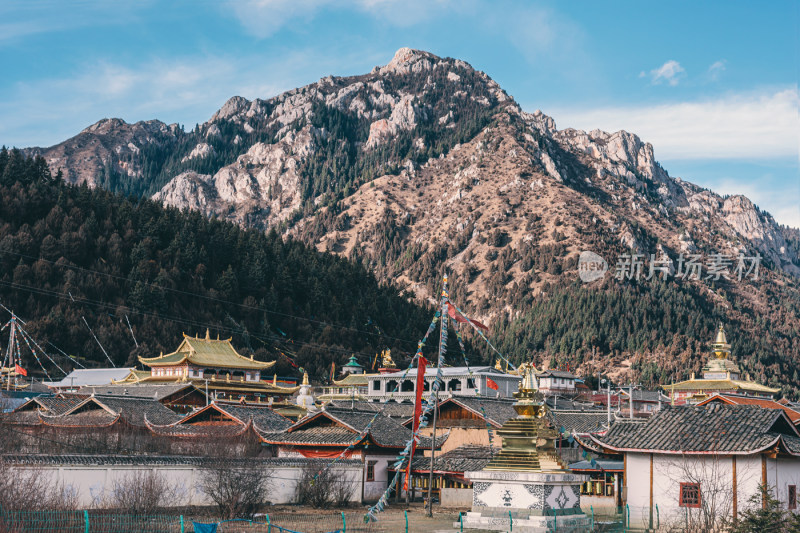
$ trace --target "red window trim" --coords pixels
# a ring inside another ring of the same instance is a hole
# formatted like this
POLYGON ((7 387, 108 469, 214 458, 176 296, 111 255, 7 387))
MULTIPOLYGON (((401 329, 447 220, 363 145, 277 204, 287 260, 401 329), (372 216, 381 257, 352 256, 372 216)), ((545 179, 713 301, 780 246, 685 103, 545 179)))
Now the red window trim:
POLYGON ((684 482, 680 483, 679 502, 679 507, 697 508, 701 507, 702 495, 700 487, 700 483, 684 482), (685 503, 683 498, 684 492, 684 487, 691 486, 696 487, 698 497, 696 503, 689 504, 685 503))

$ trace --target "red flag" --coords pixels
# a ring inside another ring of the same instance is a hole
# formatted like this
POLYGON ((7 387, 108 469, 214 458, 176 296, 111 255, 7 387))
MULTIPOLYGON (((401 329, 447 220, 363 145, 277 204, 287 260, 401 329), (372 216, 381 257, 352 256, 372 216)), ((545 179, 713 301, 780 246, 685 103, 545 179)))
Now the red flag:
POLYGON ((487 378, 487 387, 494 390, 498 390, 499 388, 498 384, 493 380, 491 378, 487 378))
POLYGON ((25 376, 27 376, 27 371, 19 365, 17 364, 15 364, 15 372, 18 374, 25 376))
MULTIPOLYGON (((415 436, 418 432, 422 410, 422 394, 424 387, 424 375, 428 362, 420 352, 418 359, 415 403, 413 425, 413 432, 415 436)), ((416 437, 412 443, 408 461, 404 483, 403 490, 408 490, 408 484, 410 476, 411 464, 416 446, 416 437)))
POLYGON ((449 302, 447 302, 448 308, 448 315, 453 319, 460 323, 470 323, 476 327, 487 332, 489 331, 489 328, 485 325, 473 319, 469 319, 456 310, 455 306, 454 306, 449 302))

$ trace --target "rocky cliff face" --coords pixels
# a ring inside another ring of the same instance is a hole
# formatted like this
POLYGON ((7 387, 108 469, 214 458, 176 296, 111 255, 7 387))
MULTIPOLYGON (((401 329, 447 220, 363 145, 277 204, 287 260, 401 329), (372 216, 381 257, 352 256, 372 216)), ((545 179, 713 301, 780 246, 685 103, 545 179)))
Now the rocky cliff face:
MULTIPOLYGON (((404 48, 388 64, 363 75, 344 78, 330 76, 266 100, 233 97, 203 125, 188 133, 156 121, 129 125, 117 120, 104 120, 64 143, 43 151, 54 168, 63 168, 70 180, 106 186, 97 176, 109 164, 129 179, 147 183, 146 193, 170 205, 264 229, 275 227, 322 250, 350 256, 366 263, 383 278, 395 280, 422 300, 434 298, 439 275, 446 268, 457 281, 455 292, 471 312, 486 320, 512 320, 538 299, 546 299, 552 287, 577 279, 577 257, 585 250, 602 254, 613 269, 617 255, 629 252, 676 260, 681 253, 762 254, 765 263, 760 283, 726 286, 723 297, 718 286, 702 280, 692 287, 704 300, 749 324, 748 314, 781 313, 775 293, 786 290, 797 299, 800 270, 800 231, 782 227, 743 196, 725 198, 670 175, 656 160, 653 146, 631 133, 558 129, 554 120, 540 111, 525 112, 491 78, 462 61, 404 48), (134 157, 143 146, 151 147, 147 157, 134 157)), ((798 313, 789 310, 785 325, 775 327, 787 333, 800 329, 798 313)))
POLYGON ((115 173, 131 180, 143 180, 145 175, 141 154, 142 150, 154 145, 159 147, 171 145, 184 134, 176 124, 168 125, 157 120, 143 121, 131 124, 117 118, 102 120, 88 127, 77 135, 57 145, 47 148, 32 148, 25 150, 29 155, 38 154, 45 158, 53 171, 62 170, 64 179, 72 183, 86 183, 92 186, 106 186, 111 174, 115 173))

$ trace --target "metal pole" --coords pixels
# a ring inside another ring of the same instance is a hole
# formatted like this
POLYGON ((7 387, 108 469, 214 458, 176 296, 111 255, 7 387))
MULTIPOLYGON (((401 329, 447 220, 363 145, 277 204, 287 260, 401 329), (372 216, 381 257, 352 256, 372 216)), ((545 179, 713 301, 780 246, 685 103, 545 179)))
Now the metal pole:
POLYGON ((610 391, 611 384, 610 380, 607 380, 607 419, 608 427, 610 430, 611 420, 611 389, 610 391))
POLYGON ((438 389, 435 393, 432 433, 431 456, 429 478, 428 497, 427 495, 428 501, 427 516, 432 518, 432 492, 433 478, 434 462, 435 450, 436 428, 438 405, 438 389))
POLYGON ((633 395, 632 397, 633 386, 631 382, 629 385, 630 397, 629 401, 630 411, 629 418, 633 420, 633 395))
POLYGON ((441 385, 438 381, 439 376, 440 362, 443 361, 443 350, 446 346, 448 330, 447 325, 448 310, 447 308, 449 295, 448 292, 448 278, 446 274, 444 276, 441 300, 441 319, 440 326, 439 355, 437 363, 437 373, 433 383, 434 393, 433 422, 431 448, 431 456, 429 477, 427 517, 432 517, 432 492, 434 463, 435 457, 436 429, 438 406, 438 393, 441 385))

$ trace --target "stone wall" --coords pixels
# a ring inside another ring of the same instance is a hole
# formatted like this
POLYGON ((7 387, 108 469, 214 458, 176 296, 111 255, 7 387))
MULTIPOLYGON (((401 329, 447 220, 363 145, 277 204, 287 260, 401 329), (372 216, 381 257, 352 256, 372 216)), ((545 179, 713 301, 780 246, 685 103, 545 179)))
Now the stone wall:
MULTIPOLYGON (((169 457, 75 456, 18 456, 8 458, 14 469, 27 470, 36 469, 54 482, 61 482, 72 487, 78 498, 79 507, 97 507, 102 505, 104 491, 111 491, 114 483, 135 472, 152 471, 163 475, 170 484, 178 489, 173 507, 200 506, 213 504, 199 488, 199 479, 207 460, 202 458, 182 457, 169 457)), ((255 459, 243 461, 250 468, 264 468, 270 472, 272 479, 267 499, 274 504, 295 504, 295 489, 305 466, 314 461, 307 459, 272 459, 255 459)), ((338 462, 336 467, 346 482, 353 484, 352 502, 357 502, 361 499, 362 465, 360 461, 344 460, 338 462)))

